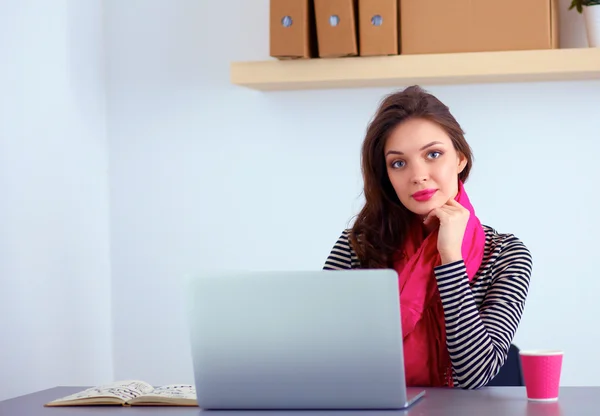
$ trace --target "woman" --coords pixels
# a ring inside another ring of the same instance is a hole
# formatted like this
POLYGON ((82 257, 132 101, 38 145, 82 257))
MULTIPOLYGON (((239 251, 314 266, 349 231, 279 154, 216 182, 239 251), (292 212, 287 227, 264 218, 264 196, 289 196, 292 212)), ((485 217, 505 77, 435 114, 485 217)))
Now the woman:
POLYGON ((502 234, 479 222, 463 186, 472 167, 472 154, 460 126, 443 103, 417 86, 385 97, 368 128, 362 150, 362 167, 366 202, 351 228, 343 231, 326 261, 324 269, 391 268, 398 271, 407 386, 444 386, 474 389, 486 385, 499 371, 504 362, 522 315, 528 291, 532 266, 532 258, 526 246, 512 234, 502 234))

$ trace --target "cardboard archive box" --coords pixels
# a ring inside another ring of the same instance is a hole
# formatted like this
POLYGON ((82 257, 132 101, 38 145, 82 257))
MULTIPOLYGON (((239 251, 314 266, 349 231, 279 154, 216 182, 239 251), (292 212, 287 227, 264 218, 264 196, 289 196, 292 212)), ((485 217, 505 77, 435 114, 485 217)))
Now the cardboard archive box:
POLYGON ((270 56, 280 59, 293 59, 312 58, 318 56, 318 50, 313 2, 313 0, 270 0, 270 56))
POLYGON ((358 0, 314 0, 319 56, 322 58, 353 56, 358 56, 358 37, 357 12, 358 0))
POLYGON ((358 16, 359 26, 359 50, 361 56, 396 55, 400 53, 400 42, 399 38, 400 34, 399 25, 399 0, 359 0, 358 16))
POLYGON ((558 0, 400 0, 400 26, 402 54, 448 53, 518 50, 549 49, 558 48, 558 0))

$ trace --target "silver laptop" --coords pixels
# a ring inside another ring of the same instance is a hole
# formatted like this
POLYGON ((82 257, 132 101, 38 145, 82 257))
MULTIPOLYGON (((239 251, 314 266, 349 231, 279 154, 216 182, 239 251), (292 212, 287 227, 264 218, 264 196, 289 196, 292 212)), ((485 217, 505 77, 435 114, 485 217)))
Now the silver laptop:
POLYGON ((423 389, 406 388, 403 360, 403 351, 397 273, 391 270, 320 271, 273 272, 226 271, 208 272, 187 278, 185 288, 196 388, 199 406, 204 409, 301 409, 305 410, 342 409, 406 409, 426 393, 423 389))

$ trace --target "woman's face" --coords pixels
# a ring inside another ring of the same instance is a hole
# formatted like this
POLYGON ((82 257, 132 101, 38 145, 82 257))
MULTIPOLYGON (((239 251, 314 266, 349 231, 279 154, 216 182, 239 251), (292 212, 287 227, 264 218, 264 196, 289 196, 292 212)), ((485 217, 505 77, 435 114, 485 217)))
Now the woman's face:
POLYGON ((442 206, 450 199, 455 197, 458 191, 458 175, 464 168, 467 162, 466 158, 455 150, 450 138, 442 127, 428 119, 413 118, 403 122, 393 129, 385 144, 384 151, 387 172, 392 185, 399 199, 404 206, 415 214, 422 216, 427 214, 433 209, 442 206))

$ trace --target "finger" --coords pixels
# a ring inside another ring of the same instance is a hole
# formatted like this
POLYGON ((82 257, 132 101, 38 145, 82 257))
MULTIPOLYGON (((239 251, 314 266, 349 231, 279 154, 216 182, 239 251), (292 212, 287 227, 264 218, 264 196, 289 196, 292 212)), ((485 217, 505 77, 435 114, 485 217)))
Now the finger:
POLYGON ((451 215, 455 214, 459 212, 460 208, 455 207, 446 205, 442 206, 439 209, 442 213, 451 215))
POLYGON ((428 225, 432 223, 437 216, 437 208, 432 210, 426 215, 426 216, 423 221, 425 225, 428 225))
POLYGON ((457 208, 464 208, 460 203, 453 198, 452 198, 447 201, 446 205, 449 206, 457 208))
POLYGON ((444 205, 444 207, 452 210, 459 213, 467 213, 468 211, 469 210, 455 200, 450 200, 452 201, 448 201, 448 203, 444 205))
POLYGON ((423 222, 425 225, 429 225, 430 224, 432 220, 432 216, 430 212, 429 214, 427 214, 423 220, 423 222))
POLYGON ((425 225, 430 224, 436 220, 441 221, 448 217, 449 213, 441 208, 436 208, 431 211, 430 212, 427 216, 425 220, 425 225))
POLYGON ((444 217, 444 220, 450 218, 456 218, 465 216, 469 218, 469 211, 465 208, 461 206, 457 207, 452 206, 448 205, 443 205, 445 206, 440 207, 440 210, 443 214, 438 214, 441 222, 444 217), (445 215, 442 218, 441 215, 445 215))
POLYGON ((443 210, 444 214, 445 215, 444 220, 448 219, 461 218, 466 217, 467 219, 469 215, 469 211, 465 209, 461 208, 447 207, 442 207, 441 209, 443 210))
POLYGON ((445 223, 453 219, 454 218, 459 216, 459 212, 454 208, 448 207, 440 207, 437 216, 441 224, 445 223))

